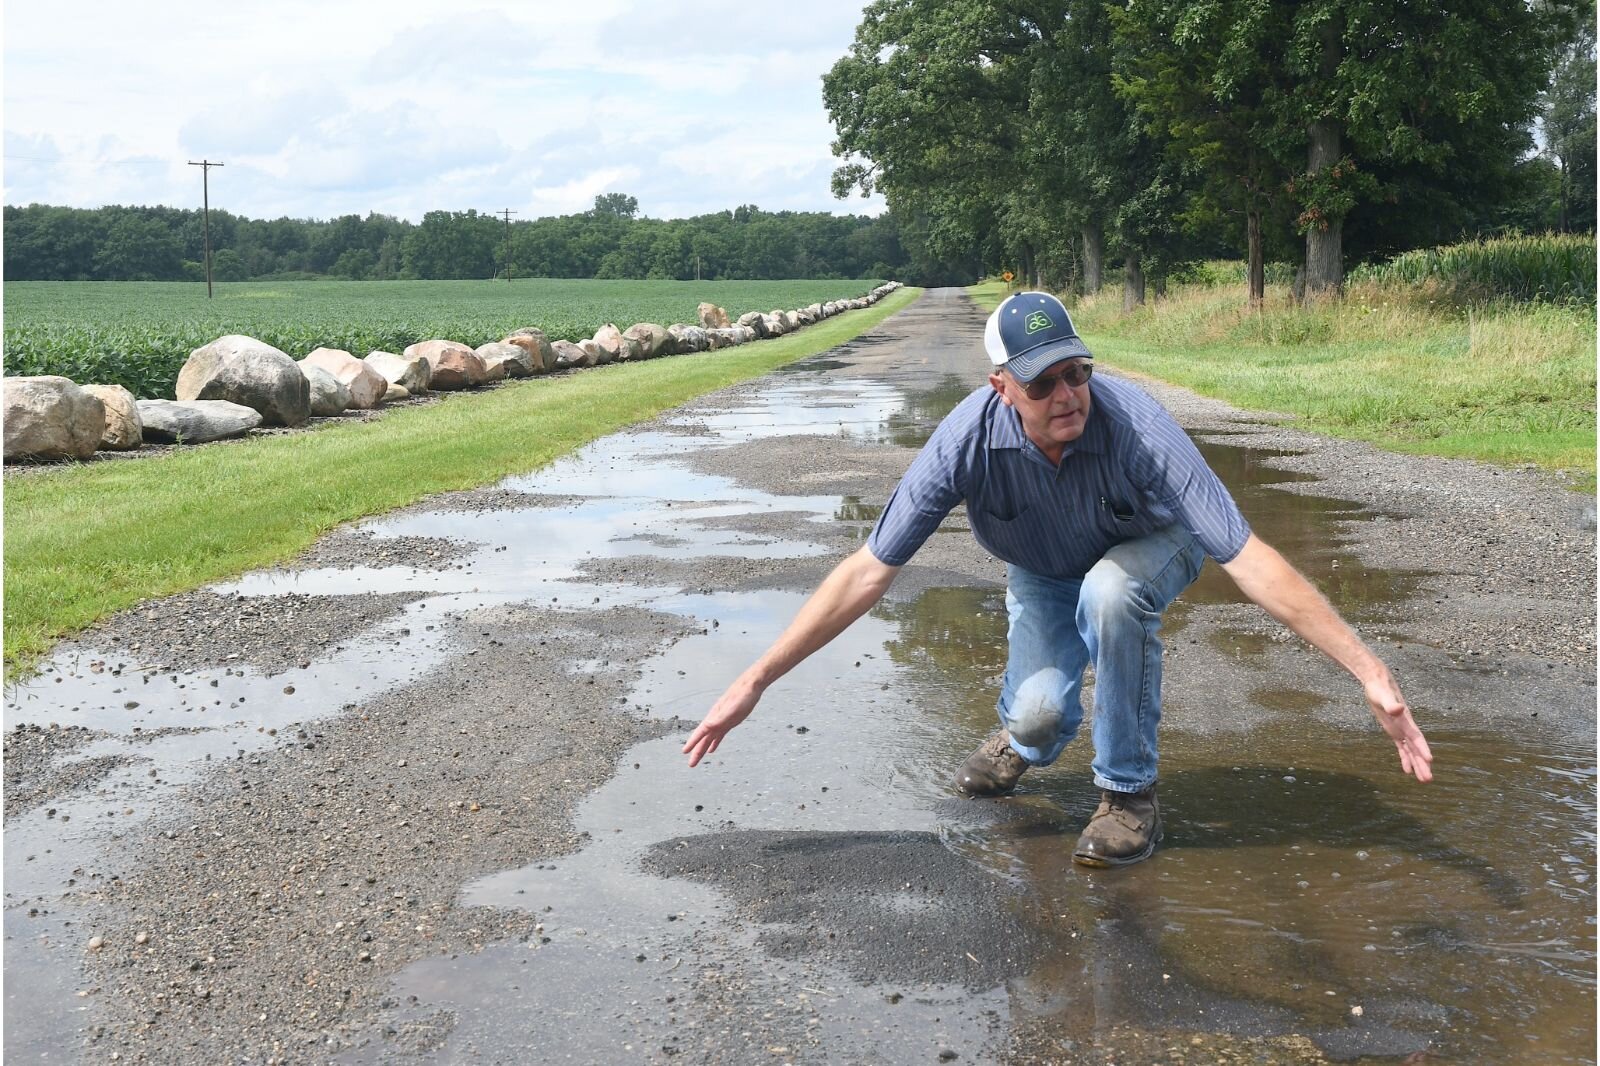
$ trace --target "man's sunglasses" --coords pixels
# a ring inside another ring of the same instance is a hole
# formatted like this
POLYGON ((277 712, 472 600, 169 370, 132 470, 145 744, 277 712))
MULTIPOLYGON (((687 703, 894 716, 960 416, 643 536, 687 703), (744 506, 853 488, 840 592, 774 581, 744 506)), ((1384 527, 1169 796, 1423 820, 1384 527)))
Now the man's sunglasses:
POLYGON ((1088 382, 1093 372, 1093 362, 1069 362, 1060 373, 1038 377, 1027 383, 1018 382, 1028 397, 1034 400, 1043 400, 1053 395, 1058 382, 1065 382, 1069 387, 1076 388, 1088 382))

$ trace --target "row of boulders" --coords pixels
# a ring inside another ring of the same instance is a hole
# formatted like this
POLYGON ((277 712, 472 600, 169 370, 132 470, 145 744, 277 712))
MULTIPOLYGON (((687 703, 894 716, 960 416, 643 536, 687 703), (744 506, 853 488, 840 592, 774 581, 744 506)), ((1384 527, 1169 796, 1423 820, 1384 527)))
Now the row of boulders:
POLYGON ((241 436, 260 426, 289 426, 352 409, 365 410, 427 392, 473 388, 501 380, 630 361, 721 349, 781 335, 845 311, 865 308, 901 286, 892 281, 861 297, 766 313, 750 312, 732 322, 722 307, 701 302, 696 325, 639 323, 623 331, 608 323, 586 341, 549 340, 541 330, 528 327, 476 348, 442 338, 412 344, 402 354, 374 351, 361 360, 344 350, 319 348, 297 361, 273 346, 247 336, 227 335, 193 351, 179 373, 175 400, 137 399, 121 385, 78 385, 59 375, 4 378, 4 459, 88 459, 96 450, 132 450, 146 443, 201 443, 241 436))

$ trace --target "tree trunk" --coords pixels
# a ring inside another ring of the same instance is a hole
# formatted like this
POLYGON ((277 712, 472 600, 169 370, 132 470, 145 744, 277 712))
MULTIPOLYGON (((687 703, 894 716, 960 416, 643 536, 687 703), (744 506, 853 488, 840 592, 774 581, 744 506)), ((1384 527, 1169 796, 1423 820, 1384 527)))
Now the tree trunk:
MULTIPOLYGON (((1313 221, 1307 232, 1305 302, 1309 304, 1325 297, 1339 295, 1343 284, 1342 255, 1342 218, 1325 217, 1313 221)), ((1308 130, 1308 172, 1314 175, 1336 164, 1340 157, 1341 129, 1336 119, 1324 116, 1310 123, 1308 130)), ((1342 49, 1342 33, 1339 19, 1327 19, 1319 29, 1321 50, 1318 73, 1320 81, 1329 82, 1336 76, 1342 49)))
POLYGON ((1155 277, 1153 281, 1153 291, 1155 300, 1158 302, 1164 299, 1167 294, 1167 289, 1168 279, 1166 274, 1162 274, 1155 277))
POLYGON ((1021 277, 1022 287, 1026 288, 1037 289, 1037 272, 1034 251, 1030 244, 1025 243, 1022 247, 1021 277))
MULTIPOLYGON (((1327 296, 1336 296, 1342 288, 1342 219, 1326 217, 1312 224, 1306 235, 1306 276, 1305 299, 1309 303, 1327 296)), ((1315 122, 1309 128, 1308 173, 1315 174, 1337 162, 1340 156, 1340 134, 1338 126, 1331 122, 1315 122)))
POLYGON ((1140 263, 1140 255, 1136 252, 1130 252, 1126 255, 1125 266, 1125 278, 1123 307, 1124 311, 1131 311, 1145 303, 1145 278, 1140 263))
POLYGON ((1264 251, 1260 209, 1252 207, 1247 212, 1248 282, 1249 292, 1248 301, 1251 309, 1258 311, 1264 306, 1264 251))
POLYGON ((1096 222, 1082 226, 1084 277, 1084 290, 1086 294, 1091 295, 1099 291, 1103 284, 1103 266, 1104 260, 1103 237, 1103 227, 1096 222))

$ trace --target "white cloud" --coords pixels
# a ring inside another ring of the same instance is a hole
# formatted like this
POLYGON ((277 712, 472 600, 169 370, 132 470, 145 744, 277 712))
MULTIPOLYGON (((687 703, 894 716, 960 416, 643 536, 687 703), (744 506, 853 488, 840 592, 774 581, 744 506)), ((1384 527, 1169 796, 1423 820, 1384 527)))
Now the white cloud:
POLYGON ((822 0, 807 6, 718 0, 692 4, 609 0, 482 5, 461 10, 443 0, 390 0, 384 4, 246 0, 229 5, 189 0, 142 6, 96 0, 9 3, 5 12, 5 196, 8 203, 196 203, 199 181, 188 159, 222 159, 225 169, 212 172, 213 203, 243 215, 314 217, 378 210, 417 220, 427 210, 512 207, 525 218, 585 209, 599 192, 628 192, 654 217, 679 217, 754 203, 773 209, 877 211, 882 201, 835 201, 829 191, 831 129, 821 102, 820 78, 850 44, 862 0, 822 0), (116 56, 115 62, 77 62, 83 56, 116 56))

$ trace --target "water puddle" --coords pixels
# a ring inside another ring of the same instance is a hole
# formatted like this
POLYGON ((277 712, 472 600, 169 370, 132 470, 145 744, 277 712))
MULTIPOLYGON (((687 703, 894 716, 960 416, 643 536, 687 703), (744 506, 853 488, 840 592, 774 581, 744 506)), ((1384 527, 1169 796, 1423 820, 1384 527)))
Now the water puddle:
MULTIPOLYGON (((592 843, 577 854, 465 885, 462 903, 529 910, 543 923, 534 938, 411 965, 395 978, 396 1023, 451 1017, 439 1061, 658 1058, 730 1045, 706 1012, 788 1035, 761 1058, 831 1057, 890 1062, 992 1058, 1013 1031, 1041 1055, 1172 1042, 1310 1038, 1313 1055, 1401 1057, 1426 1049, 1465 1061, 1593 1062, 1595 778, 1593 753, 1464 730, 1432 732, 1441 778, 1428 789, 1406 784, 1373 733, 1327 724, 1353 696, 1258 683, 1246 696, 1269 722, 1245 735, 1203 736, 1173 725, 1162 736, 1167 844, 1154 860, 1124 872, 1087 872, 1070 865, 1070 846, 1094 802, 1086 738, 1010 800, 972 804, 953 797, 949 774, 994 724, 993 703, 1005 657, 1002 592, 941 587, 885 603, 783 681, 717 756, 689 772, 671 736, 636 746, 578 812, 592 843)), ((466 569, 366 568, 255 573, 216 589, 231 595, 418 593, 424 598, 307 666, 268 678, 231 665, 185 674, 91 648, 56 657, 46 674, 6 690, 5 723, 80 725, 109 732, 68 758, 127 757, 99 783, 7 824, 7 1003, 18 1053, 47 1050, 78 1024, 77 962, 65 952, 73 895, 131 858, 119 842, 189 782, 315 729, 318 719, 421 677, 439 660, 438 634, 468 609, 531 601, 565 610, 641 606, 720 624, 650 660, 628 702, 658 716, 698 719, 725 684, 770 643, 804 599, 789 592, 713 593, 579 578, 601 560, 800 559, 835 551, 807 539, 807 528, 841 522, 869 530, 882 500, 766 493, 684 465, 682 455, 799 432, 914 447, 969 389, 953 376, 912 390, 869 381, 829 381, 813 363, 725 409, 684 414, 669 431, 607 437, 548 470, 503 483, 530 504, 482 513, 411 512, 361 525, 372 537, 447 536, 476 548, 466 569), (745 532, 731 519, 792 514, 784 535, 745 532)), ((1308 478, 1272 468, 1274 454, 1209 439, 1201 444, 1255 526, 1353 615, 1412 596, 1426 575, 1366 569, 1350 549, 1350 524, 1372 517, 1356 505, 1282 488, 1308 478)), ((1243 602, 1210 563, 1168 630, 1207 604, 1243 602)), ((1210 638, 1226 658, 1262 656, 1266 639, 1224 630, 1210 638)), ((382 1061, 389 1050, 376 1046, 351 1061, 382 1061)))

